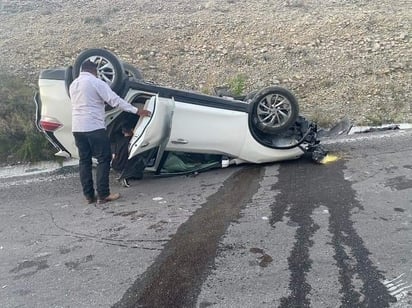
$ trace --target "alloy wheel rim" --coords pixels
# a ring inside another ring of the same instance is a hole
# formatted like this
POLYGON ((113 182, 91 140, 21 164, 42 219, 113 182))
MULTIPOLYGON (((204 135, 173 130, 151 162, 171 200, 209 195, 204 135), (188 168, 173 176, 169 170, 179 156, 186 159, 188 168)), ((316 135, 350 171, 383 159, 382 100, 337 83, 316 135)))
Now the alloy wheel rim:
POLYGON ((291 116, 292 108, 290 101, 285 97, 279 94, 270 94, 261 99, 257 107, 257 113, 258 119, 261 124, 266 127, 276 128, 282 126, 289 120, 291 116))
POLYGON ((88 60, 97 64, 97 77, 105 82, 110 86, 111 86, 116 77, 116 74, 115 69, 113 65, 107 58, 100 56, 94 56, 86 59, 84 62, 88 61, 88 60))

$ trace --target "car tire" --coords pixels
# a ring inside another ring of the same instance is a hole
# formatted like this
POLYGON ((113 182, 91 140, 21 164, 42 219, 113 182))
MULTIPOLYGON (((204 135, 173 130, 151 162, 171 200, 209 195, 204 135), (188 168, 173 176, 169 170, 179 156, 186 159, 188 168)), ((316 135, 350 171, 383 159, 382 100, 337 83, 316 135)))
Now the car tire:
POLYGON ((122 62, 118 58, 118 57, 108 50, 96 48, 91 48, 93 49, 88 49, 80 53, 76 59, 73 66, 73 78, 77 78, 80 73, 81 66, 85 61, 89 60, 97 64, 98 78, 106 82, 110 86, 112 90, 118 94, 123 87, 125 73, 124 72, 124 68, 122 62))
POLYGON ((280 87, 275 86, 273 87, 268 87, 261 90, 254 95, 251 102, 252 106, 251 121, 253 126, 263 133, 275 134, 280 133, 286 130, 294 124, 299 114, 299 107, 296 99, 290 91, 280 87))
POLYGON ((143 77, 141 71, 136 67, 129 63, 125 62, 123 62, 124 71, 127 77, 132 80, 143 80, 143 77))
POLYGON ((72 66, 68 66, 65 70, 65 76, 64 74, 65 82, 65 86, 67 95, 70 97, 70 94, 69 89, 71 84, 73 80, 73 68, 72 66))

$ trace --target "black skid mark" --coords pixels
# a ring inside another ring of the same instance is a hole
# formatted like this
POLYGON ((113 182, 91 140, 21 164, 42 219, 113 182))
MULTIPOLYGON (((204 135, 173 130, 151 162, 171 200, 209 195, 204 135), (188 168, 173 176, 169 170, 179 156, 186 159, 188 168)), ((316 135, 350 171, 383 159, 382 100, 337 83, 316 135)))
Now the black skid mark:
MULTIPOLYGON (((363 240, 357 233, 350 218, 352 209, 356 207, 361 208, 357 200, 350 193, 343 193, 336 199, 339 201, 328 207, 330 212, 329 229, 332 235, 332 242, 335 252, 334 258, 339 269, 339 280, 341 284, 342 303, 341 307, 345 308, 358 307, 369 307, 378 308, 389 307, 391 302, 395 302, 397 300, 389 294, 387 289, 381 281, 384 281, 385 277, 373 264, 369 257, 370 253, 364 244, 363 240), (356 292, 351 284, 351 281, 355 275, 364 283, 360 293, 356 292), (345 251, 349 249, 350 255, 345 251), (349 265, 352 263, 356 264, 353 266, 349 265)), ((350 188, 350 183, 346 182, 347 188, 350 188)))
POLYGON ((284 216, 289 217, 289 224, 297 227, 295 238, 295 244, 288 259, 289 268, 291 271, 291 279, 289 285, 291 293, 289 297, 281 299, 281 308, 291 307, 310 307, 310 302, 308 296, 311 290, 311 286, 306 281, 306 274, 310 271, 312 263, 309 254, 309 248, 313 246, 312 237, 319 227, 311 217, 315 207, 308 202, 306 188, 300 186, 299 178, 307 167, 308 165, 294 162, 293 164, 287 163, 280 168, 279 186, 275 186, 274 189, 282 186, 282 192, 276 199, 276 203, 271 206, 272 212, 270 220, 271 225, 275 228, 275 223, 282 220, 284 216), (287 170, 290 168, 297 168, 297 170, 287 170), (287 169, 284 173, 282 169, 287 169))
POLYGON ((114 305, 115 308, 138 307, 156 308, 161 307, 194 307, 203 282, 214 265, 214 259, 217 253, 218 244, 232 221, 238 219, 242 210, 258 190, 260 181, 263 176, 263 168, 254 166, 243 168, 225 181, 223 186, 213 195, 209 197, 207 202, 200 208, 183 224, 179 228, 174 236, 165 246, 162 252, 142 276, 126 291, 121 300, 114 305))
POLYGON ((321 205, 327 207, 330 214, 328 231, 332 234, 332 242, 335 252, 333 264, 337 265, 339 272, 339 276, 341 299, 341 307, 363 307, 378 308, 389 307, 389 303, 395 301, 383 284, 384 277, 373 264, 369 258, 370 253, 366 248, 361 237, 357 233, 351 220, 351 211, 355 208, 363 209, 356 199, 350 182, 346 181, 343 174, 344 162, 340 161, 332 165, 316 165, 305 160, 283 163, 280 168, 279 182, 272 188, 281 191, 276 200, 271 206, 272 214, 270 221, 273 227, 285 217, 289 218, 290 224, 297 226, 294 246, 288 259, 291 276, 289 284, 290 296, 281 299, 280 308, 310 307, 310 301, 308 297, 312 287, 306 282, 306 275, 311 269, 313 261, 310 257, 309 250, 313 245, 312 237, 319 228, 311 218, 314 210, 321 205), (362 281, 363 285, 360 291, 356 291, 352 281, 356 277, 362 281))
POLYGON ((292 269, 290 286, 291 288, 291 295, 287 298, 281 299, 281 307, 310 307, 310 303, 307 297, 311 290, 311 286, 306 281, 306 275, 310 270, 313 262, 310 258, 309 252, 309 248, 313 246, 312 237, 319 228, 319 227, 311 218, 312 211, 307 206, 308 210, 303 213, 300 211, 296 211, 296 208, 292 208, 289 213, 291 221, 300 224, 295 235, 296 242, 288 259, 289 268, 292 269))

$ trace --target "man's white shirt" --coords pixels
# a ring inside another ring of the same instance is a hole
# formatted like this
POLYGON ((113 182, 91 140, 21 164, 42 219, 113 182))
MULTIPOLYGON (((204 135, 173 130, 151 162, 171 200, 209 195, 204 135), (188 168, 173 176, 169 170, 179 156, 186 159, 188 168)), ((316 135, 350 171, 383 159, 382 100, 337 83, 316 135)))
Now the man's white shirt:
POLYGON ((92 74, 88 72, 80 72, 79 77, 74 80, 70 86, 69 90, 72 104, 72 132, 87 132, 105 128, 105 103, 106 103, 113 107, 118 107, 125 111, 136 114, 138 109, 127 102, 114 93, 108 84, 97 78, 92 74))

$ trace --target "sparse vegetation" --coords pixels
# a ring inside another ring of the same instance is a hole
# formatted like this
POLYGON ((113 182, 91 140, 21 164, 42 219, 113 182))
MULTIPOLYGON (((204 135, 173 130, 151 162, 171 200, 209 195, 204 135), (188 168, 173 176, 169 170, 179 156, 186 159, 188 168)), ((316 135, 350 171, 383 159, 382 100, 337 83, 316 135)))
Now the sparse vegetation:
POLYGON ((240 74, 236 76, 229 81, 229 86, 231 91, 235 96, 239 96, 243 94, 244 94, 246 81, 246 76, 240 74))
POLYGON ((51 146, 45 138, 37 130, 35 126, 35 107, 33 103, 33 89, 27 86, 22 80, 15 77, 0 73, 0 159, 3 164, 21 162, 29 162, 52 158, 52 150, 51 146))

